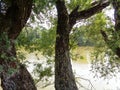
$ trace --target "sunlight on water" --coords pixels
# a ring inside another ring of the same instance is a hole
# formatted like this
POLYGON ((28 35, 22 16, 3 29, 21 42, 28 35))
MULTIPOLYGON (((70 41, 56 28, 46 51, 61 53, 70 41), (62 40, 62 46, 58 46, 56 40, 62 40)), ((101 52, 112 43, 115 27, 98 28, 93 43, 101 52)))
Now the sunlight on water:
MULTIPOLYGON (((113 77, 113 78, 109 80, 105 80, 102 78, 93 78, 93 73, 92 73, 88 70, 90 70, 90 64, 79 64, 75 62, 72 63, 73 67, 73 71, 75 72, 75 76, 77 77, 81 77, 78 79, 80 83, 84 88, 80 87, 79 90, 120 90, 120 85, 119 87, 120 81, 119 82, 120 79, 120 74, 117 75, 117 77, 113 77)), ((39 88, 38 86, 38 90, 55 90, 54 87, 54 85, 50 85, 50 86, 43 88, 39 88)))
MULTIPOLYGON (((120 81, 120 73, 116 75, 118 77, 114 77, 108 80, 107 79, 105 80, 102 78, 96 78, 98 77, 94 78, 95 73, 94 75, 90 70, 91 68, 90 69, 91 64, 89 64, 89 60, 87 60, 88 62, 88 64, 81 64, 77 62, 73 61, 72 64, 73 72, 74 72, 76 77, 78 78, 77 80, 81 85, 85 87, 85 88, 80 87, 80 89, 78 90, 87 90, 85 89, 92 90, 120 90, 120 85, 119 87, 120 81)), ((36 60, 36 57, 34 55, 30 55, 28 59, 30 61, 33 63, 36 62, 41 62, 43 59, 44 58, 41 58, 42 60, 36 60)), ((40 88, 40 85, 37 85, 38 89, 39 90, 54 90, 54 85, 50 85, 50 86, 44 88, 40 88)), ((33 69, 33 65, 31 63, 28 68, 28 69, 31 73, 33 69)), ((88 58, 90 57, 88 56, 87 56, 88 58)))
MULTIPOLYGON (((119 78, 120 74, 117 75, 117 77, 113 77, 112 79, 106 80, 108 79, 104 80, 103 78, 96 78, 98 77, 94 78, 94 74, 91 72, 90 71, 90 64, 83 64, 73 63, 73 69, 76 73, 76 75, 85 79, 90 80, 90 81, 94 88, 91 90, 120 90, 120 85, 119 87, 120 81, 120 76, 119 78)), ((90 87, 88 87, 89 85, 90 84, 86 81, 81 79, 81 80, 83 84, 81 84, 87 88, 87 86, 90 90, 90 87)), ((84 88, 83 90, 85 90, 84 88)))

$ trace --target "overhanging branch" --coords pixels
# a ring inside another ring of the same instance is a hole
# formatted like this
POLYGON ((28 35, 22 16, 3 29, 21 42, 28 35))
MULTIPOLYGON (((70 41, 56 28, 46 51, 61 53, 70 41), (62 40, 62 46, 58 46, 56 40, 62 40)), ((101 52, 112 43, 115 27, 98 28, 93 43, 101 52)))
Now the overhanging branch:
POLYGON ((107 0, 106 2, 95 4, 92 3, 92 5, 91 3, 92 7, 88 9, 80 11, 79 12, 77 7, 78 7, 78 6, 72 11, 69 16, 70 18, 70 25, 74 25, 75 24, 77 20, 86 19, 100 12, 105 8, 108 6, 109 6, 110 2, 108 1, 107 0))
POLYGON ((110 4, 110 2, 104 2, 106 3, 99 4, 92 7, 86 10, 85 10, 78 12, 76 16, 77 20, 86 19, 94 15, 95 15, 95 14, 100 12, 110 4))

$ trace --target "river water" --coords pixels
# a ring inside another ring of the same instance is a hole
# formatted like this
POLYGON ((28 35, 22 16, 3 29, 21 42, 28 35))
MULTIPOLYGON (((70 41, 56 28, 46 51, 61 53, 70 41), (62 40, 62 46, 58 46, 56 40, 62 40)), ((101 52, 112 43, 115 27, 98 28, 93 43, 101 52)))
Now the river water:
MULTIPOLYGON (((95 79, 94 75, 96 74, 94 74, 89 70, 91 69, 90 66, 92 65, 88 64, 84 64, 75 63, 71 64, 73 65, 73 71, 74 69, 76 73, 79 77, 84 78, 82 79, 80 79, 81 84, 86 87, 86 88, 91 89, 92 86, 92 90, 120 90, 120 74, 117 75, 117 76, 110 79, 109 80, 101 78, 96 77, 95 79), (90 84, 88 81, 84 80, 85 79, 86 79, 90 81, 90 84)), ((83 90, 86 90, 84 87, 83 90)), ((82 90, 81 88, 80 90, 82 90)))
MULTIPOLYGON (((73 69, 74 73, 75 71, 75 76, 78 77, 79 77, 78 80, 79 82, 82 86, 79 87, 79 90, 120 90, 120 77, 118 76, 120 76, 118 73, 117 77, 113 77, 113 78, 109 80, 105 80, 102 78, 94 78, 94 74, 91 72, 90 71, 90 64, 81 64, 74 62, 72 63, 73 69)), ((38 85, 38 90, 55 90, 54 87, 54 85, 50 85, 50 86, 43 88, 39 88, 39 87, 38 85)))
MULTIPOLYGON (((114 77, 108 80, 106 78, 105 80, 102 78, 98 78, 96 77, 95 79, 94 75, 96 74, 94 74, 90 71, 91 67, 90 69, 91 64, 81 64, 77 62, 74 62, 73 60, 72 65, 73 71, 75 74, 75 76, 78 83, 79 81, 79 90, 120 90, 120 74, 117 74, 116 77, 114 77)), ((44 88, 40 88, 39 83, 37 86, 38 90, 55 90, 54 87, 54 85, 53 84, 48 86, 44 88)), ((30 55, 28 59, 29 61, 34 62, 34 60, 37 61, 35 60, 36 58, 32 55, 30 55)), ((33 68, 33 66, 31 63, 28 68, 29 71, 31 72, 33 68)), ((54 77, 52 80, 54 81, 54 77)))

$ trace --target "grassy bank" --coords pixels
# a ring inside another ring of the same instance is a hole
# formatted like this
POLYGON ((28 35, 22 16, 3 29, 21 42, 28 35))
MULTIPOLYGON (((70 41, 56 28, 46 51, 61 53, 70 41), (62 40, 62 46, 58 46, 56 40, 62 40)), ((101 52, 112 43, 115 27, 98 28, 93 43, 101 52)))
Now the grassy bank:
POLYGON ((91 59, 91 55, 94 50, 94 47, 87 47, 89 46, 85 47, 87 46, 81 46, 83 47, 79 47, 75 49, 71 52, 72 54, 72 60, 76 61, 83 64, 85 63, 89 63, 91 59))

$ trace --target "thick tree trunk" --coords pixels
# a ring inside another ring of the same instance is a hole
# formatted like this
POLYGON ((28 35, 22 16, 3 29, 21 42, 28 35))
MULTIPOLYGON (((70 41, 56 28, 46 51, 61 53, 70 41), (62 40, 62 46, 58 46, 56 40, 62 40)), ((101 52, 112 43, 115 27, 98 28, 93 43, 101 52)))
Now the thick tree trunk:
POLYGON ((97 13, 101 12, 103 9, 109 5, 109 2, 108 1, 96 4, 97 5, 92 5, 91 8, 90 8, 86 10, 78 11, 79 7, 78 5, 69 15, 67 10, 66 8, 64 0, 57 0, 56 5, 58 16, 57 30, 56 34, 56 38, 55 53, 55 89, 58 90, 78 90, 75 80, 74 74, 73 74, 71 62, 69 54, 69 36, 72 28, 75 23, 76 25, 76 22, 77 20, 86 19, 97 13))
MULTIPOLYGON (((70 37, 65 35, 65 33, 63 36, 62 32, 60 35, 60 33, 56 33, 59 34, 59 37, 56 38, 56 46, 55 51, 56 49, 55 60, 55 89, 58 90, 78 90, 75 82, 75 78, 73 74, 72 69, 71 63, 69 55, 69 49, 67 43, 68 45, 68 40, 70 40, 66 37, 70 37)), ((57 29, 58 31, 61 29, 57 29)))
POLYGON ((69 15, 68 15, 65 7, 64 6, 64 2, 62 1, 59 2, 58 0, 57 4, 58 16, 58 20, 57 33, 56 40, 55 55, 55 89, 58 90, 78 90, 77 87, 76 83, 75 82, 75 78, 73 74, 72 69, 71 62, 69 54, 69 30, 70 32, 69 28, 70 30, 69 21, 69 15))
MULTIPOLYGON (((11 3, 9 7, 3 11, 5 12, 3 14, 0 10, 0 64, 1 70, 0 68, 1 85, 3 89, 4 90, 36 90, 36 89, 35 85, 31 76, 27 70, 23 65, 20 65, 19 61, 16 56, 15 43, 14 43, 16 39, 20 33, 22 29, 26 23, 30 15, 32 7, 32 0, 11 0, 11 3), (18 71, 11 74, 10 73, 13 69, 18 71)), ((6 2, 5 4, 7 5, 6 2)))
POLYGON ((9 40, 9 39, 6 41, 6 44, 4 40, 4 45, 2 44, 3 47, 0 48, 0 52, 1 50, 0 55, 1 55, 0 60, 0 64, 3 68, 3 69, 0 74, 2 75, 0 75, 1 77, 1 85, 3 89, 4 90, 36 90, 36 88, 33 80, 31 76, 27 70, 24 65, 20 65, 20 64, 17 59, 16 54, 16 52, 13 41, 9 40), (18 70, 16 71, 11 74, 8 72, 13 69, 18 70), (8 44, 7 41, 8 42, 10 41, 9 46, 8 44), (2 56, 5 55, 4 57, 2 56), (8 46, 7 48, 7 44, 8 46))

